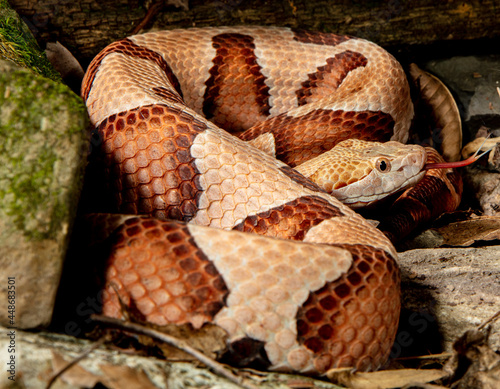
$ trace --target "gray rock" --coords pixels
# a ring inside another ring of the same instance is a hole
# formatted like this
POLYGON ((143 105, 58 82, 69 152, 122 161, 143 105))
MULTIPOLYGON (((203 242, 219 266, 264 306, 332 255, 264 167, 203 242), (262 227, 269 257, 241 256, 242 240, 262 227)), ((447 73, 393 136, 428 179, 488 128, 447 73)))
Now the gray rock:
MULTIPOLYGON (((500 65, 500 56, 489 55, 477 57, 473 56, 465 57, 455 57, 447 59, 431 61, 423 65, 424 69, 432 73, 442 80, 450 89, 455 96, 458 104, 462 111, 462 117, 465 129, 471 134, 475 134, 480 127, 484 126, 493 131, 500 130, 500 97, 497 90, 500 85, 500 74, 498 70, 500 65)), ((473 135, 468 135, 465 140, 473 139, 473 135)))
MULTIPOLYGON (((67 245, 80 193, 88 145, 87 116, 83 101, 64 85, 34 74, 9 62, 0 61, 0 281, 0 299, 6 303, 8 286, 15 286, 15 314, 14 323, 17 328, 29 328, 45 326, 50 322, 56 291, 58 286, 67 245), (8 285, 7 277, 13 277, 13 281, 8 285)), ((12 325, 8 311, 4 308, 0 313, 0 324, 12 325)))
MULTIPOLYGON (((406 333, 404 344, 427 342, 431 339, 437 340, 437 350, 451 351, 453 343, 466 331, 477 327, 498 312, 500 304, 500 246, 459 249, 446 248, 438 249, 421 249, 411 250, 398 254, 402 274, 403 309, 411 314, 401 317, 399 333, 406 333)), ((494 351, 500 349, 500 337, 499 324, 496 323, 489 343, 494 351)), ((398 333, 398 337, 404 338, 398 333)))
POLYGON ((484 215, 491 216, 498 216, 500 213, 500 173, 492 172, 472 166, 467 169, 464 175, 464 183, 465 189, 473 195, 484 215))

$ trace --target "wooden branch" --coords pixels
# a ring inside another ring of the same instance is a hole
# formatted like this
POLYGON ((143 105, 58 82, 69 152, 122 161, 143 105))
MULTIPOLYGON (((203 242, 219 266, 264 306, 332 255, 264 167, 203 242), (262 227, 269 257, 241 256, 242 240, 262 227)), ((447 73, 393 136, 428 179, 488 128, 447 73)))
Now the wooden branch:
POLYGON ((243 377, 235 375, 226 367, 222 364, 208 357, 199 351, 192 347, 185 341, 136 323, 115 319, 101 315, 92 315, 91 317, 94 321, 116 327, 125 331, 129 331, 134 333, 146 335, 159 340, 177 348, 191 355, 218 374, 232 382, 246 389, 257 389, 253 384, 245 383, 243 377))

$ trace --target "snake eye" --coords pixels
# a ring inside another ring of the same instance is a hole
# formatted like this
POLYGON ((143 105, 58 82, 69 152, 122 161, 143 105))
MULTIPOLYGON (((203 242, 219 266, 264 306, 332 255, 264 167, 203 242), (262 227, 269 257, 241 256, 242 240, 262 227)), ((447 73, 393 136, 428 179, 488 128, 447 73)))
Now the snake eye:
POLYGON ((376 169, 382 173, 386 173, 390 171, 391 170, 391 166, 390 161, 386 158, 379 158, 376 162, 376 169))

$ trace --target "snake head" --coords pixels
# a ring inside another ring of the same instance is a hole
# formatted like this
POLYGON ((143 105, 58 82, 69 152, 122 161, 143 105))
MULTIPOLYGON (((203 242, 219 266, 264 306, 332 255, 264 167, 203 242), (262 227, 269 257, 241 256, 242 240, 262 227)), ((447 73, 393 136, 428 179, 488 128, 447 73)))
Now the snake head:
POLYGON ((345 204, 353 208, 365 207, 383 199, 388 196, 412 186, 422 179, 425 173, 424 167, 427 159, 426 149, 417 145, 407 145, 392 141, 384 143, 355 140, 347 140, 337 144, 334 148, 318 157, 308 161, 295 168, 301 173, 315 182, 322 188, 345 204))

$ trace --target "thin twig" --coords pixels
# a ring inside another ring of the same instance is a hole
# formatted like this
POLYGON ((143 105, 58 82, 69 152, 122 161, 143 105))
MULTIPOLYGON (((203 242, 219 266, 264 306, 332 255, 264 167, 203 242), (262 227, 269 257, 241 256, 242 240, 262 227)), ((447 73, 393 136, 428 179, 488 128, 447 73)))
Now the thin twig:
POLYGON ((395 360, 399 361, 414 360, 418 360, 439 359, 446 359, 452 356, 454 354, 447 352, 443 352, 445 353, 435 354, 424 355, 418 356, 404 357, 396 358, 395 360))
POLYGON ((478 330, 482 330, 485 326, 494 321, 500 318, 500 310, 497 312, 491 317, 483 323, 478 327, 478 330))
POLYGON ((222 364, 208 357, 182 340, 139 324, 120 320, 96 314, 90 316, 92 320, 117 327, 124 330, 140 334, 146 335, 159 340, 165 343, 175 347, 191 355, 221 376, 246 389, 258 389, 254 385, 243 383, 243 378, 234 374, 222 364))
POLYGON ((73 366, 85 358, 93 351, 102 345, 107 339, 106 335, 97 340, 95 343, 76 358, 71 361, 65 366, 61 369, 52 375, 47 384, 45 389, 50 389, 56 380, 65 372, 73 366))
POLYGON ((131 31, 131 34, 134 35, 140 32, 151 20, 164 6, 165 5, 163 0, 159 1, 161 2, 154 3, 151 5, 142 21, 131 31))

